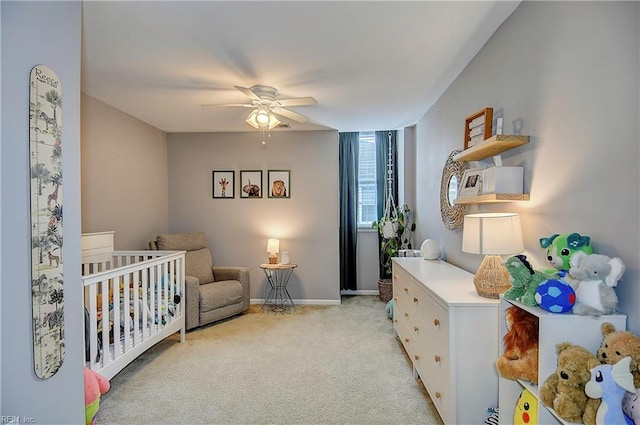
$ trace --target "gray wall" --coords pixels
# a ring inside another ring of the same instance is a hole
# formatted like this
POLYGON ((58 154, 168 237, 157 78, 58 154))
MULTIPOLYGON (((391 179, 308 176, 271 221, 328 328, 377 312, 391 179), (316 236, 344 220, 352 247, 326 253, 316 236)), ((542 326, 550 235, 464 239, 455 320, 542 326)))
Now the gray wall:
POLYGON ((0 332, 1 350, 0 415, 28 417, 41 424, 84 424, 84 414, 82 326, 83 322, 80 271, 80 84, 81 2, 10 2, 0 1, 2 50, 1 55, 1 167, 0 212, 2 233, 0 254, 1 273, 0 288, 2 295, 0 307, 2 328, 0 332), (64 313, 66 353, 63 365, 56 375, 44 381, 34 375, 33 360, 30 276, 31 272, 29 146, 28 142, 29 76, 32 66, 45 64, 54 70, 61 80, 63 104, 64 243, 63 254, 65 268, 64 313))
POLYGON ((338 210, 338 134, 334 131, 291 132, 287 131, 273 132, 265 148, 261 145, 262 135, 257 131, 245 133, 185 133, 168 135, 169 189, 169 228, 171 232, 202 231, 207 233, 215 264, 221 265, 240 265, 249 267, 251 272, 251 299, 264 299, 265 278, 258 264, 267 262, 266 244, 268 238, 280 238, 280 250, 289 250, 291 261, 300 265, 290 281, 289 290, 293 298, 310 303, 339 303, 338 210), (291 170, 290 199, 268 199, 265 191, 263 199, 239 199, 239 170, 262 170, 264 183, 269 170, 291 170), (236 170, 235 199, 212 199, 212 170, 236 170))
POLYGON ((621 257, 628 269, 617 289, 621 310, 629 315, 628 328, 640 333, 639 236, 639 126, 639 38, 640 2, 524 2, 501 27, 417 125, 417 192, 419 241, 430 236, 443 244, 448 261, 472 272, 477 269, 482 256, 461 253, 461 232, 447 231, 441 222, 438 198, 442 167, 450 151, 462 148, 464 117, 486 106, 491 106, 505 117, 505 134, 513 133, 514 125, 532 137, 530 143, 503 154, 504 165, 521 165, 525 167, 525 190, 530 193, 531 201, 470 207, 467 211, 511 211, 521 213, 526 252, 537 268, 546 268, 542 249, 538 246, 538 239, 555 233, 578 232, 592 237, 595 252, 621 257))
POLYGON ((145 249, 150 238, 159 233, 165 233, 168 229, 168 182, 166 133, 83 93, 82 98, 82 233, 115 230, 115 249, 145 249))

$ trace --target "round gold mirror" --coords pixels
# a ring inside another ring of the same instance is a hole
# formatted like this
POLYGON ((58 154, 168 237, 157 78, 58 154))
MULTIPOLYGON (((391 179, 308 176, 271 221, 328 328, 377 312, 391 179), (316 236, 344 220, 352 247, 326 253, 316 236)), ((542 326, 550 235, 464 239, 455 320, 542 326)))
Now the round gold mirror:
POLYGON ((442 174, 440 194, 440 206, 442 219, 446 228, 453 230, 460 228, 463 224, 465 205, 456 205, 454 202, 458 194, 458 188, 464 173, 464 164, 452 158, 461 151, 453 150, 449 156, 444 166, 442 174))

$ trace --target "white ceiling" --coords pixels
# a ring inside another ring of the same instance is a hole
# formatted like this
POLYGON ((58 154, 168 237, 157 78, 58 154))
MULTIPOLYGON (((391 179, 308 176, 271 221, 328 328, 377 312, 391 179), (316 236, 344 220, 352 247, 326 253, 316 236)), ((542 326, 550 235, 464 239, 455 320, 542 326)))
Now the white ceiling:
POLYGON ((415 124, 475 55, 493 33, 518 5, 520 1, 413 1, 409 2, 345 1, 226 2, 212 1, 84 1, 83 8, 82 87, 85 93, 166 132, 256 131, 243 121, 251 110, 243 108, 203 109, 200 104, 244 103, 250 99, 232 86, 270 85, 278 89, 280 98, 312 96, 319 102, 316 106, 300 106, 289 108, 310 118, 306 125, 281 118, 295 130, 335 129, 341 131, 356 131, 396 129, 415 124))

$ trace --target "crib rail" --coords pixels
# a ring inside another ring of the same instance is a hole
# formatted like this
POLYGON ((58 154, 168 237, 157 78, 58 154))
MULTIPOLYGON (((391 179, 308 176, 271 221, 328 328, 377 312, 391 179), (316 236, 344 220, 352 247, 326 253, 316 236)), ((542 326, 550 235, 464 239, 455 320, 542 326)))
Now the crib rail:
POLYGON ((180 332, 180 341, 183 342, 185 337, 185 251, 113 251, 110 259, 104 258, 97 262, 83 264, 83 276, 84 302, 88 315, 85 332, 87 352, 87 365, 109 379, 146 350, 171 334, 180 332))

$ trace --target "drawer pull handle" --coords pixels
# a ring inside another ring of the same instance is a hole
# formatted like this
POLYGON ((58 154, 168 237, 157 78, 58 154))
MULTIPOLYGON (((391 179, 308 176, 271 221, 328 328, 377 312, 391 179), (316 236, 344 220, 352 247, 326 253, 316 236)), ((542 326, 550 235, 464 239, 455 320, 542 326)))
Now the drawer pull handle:
POLYGON ((437 399, 441 399, 442 397, 441 393, 439 392, 437 392, 436 391, 435 396, 437 399))
POLYGON ((405 338, 405 342, 408 343, 409 343, 410 339, 409 341, 409 338, 405 338))
POLYGON ((419 327, 418 326, 414 326, 414 331, 417 332, 419 331, 419 327))
POLYGON ((434 319, 433 324, 434 322, 434 326, 436 326, 436 327, 440 325, 440 321, 438 319, 434 319))
POLYGON ((439 355, 435 355, 434 359, 436 363, 439 363, 441 361, 441 357, 439 355))
POLYGON ((418 303, 418 298, 416 297, 413 298, 414 303, 418 303))
POLYGON ((403 288, 404 292, 408 293, 408 287, 405 287, 403 288))
POLYGON ((414 358, 416 361, 420 359, 419 355, 414 355, 414 358))

